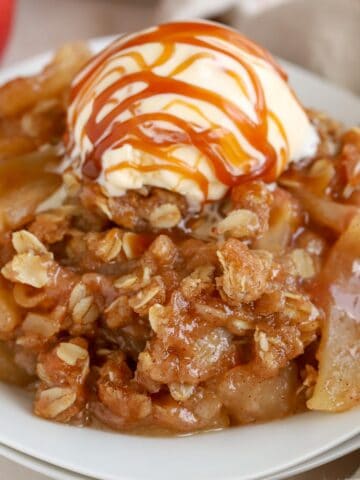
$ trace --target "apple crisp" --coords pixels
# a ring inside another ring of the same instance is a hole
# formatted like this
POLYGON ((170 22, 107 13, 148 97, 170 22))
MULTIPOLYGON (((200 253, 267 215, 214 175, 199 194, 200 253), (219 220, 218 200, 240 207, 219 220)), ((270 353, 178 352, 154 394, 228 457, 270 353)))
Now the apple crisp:
POLYGON ((308 409, 335 412, 351 408, 360 403, 360 128, 346 129, 317 111, 306 112, 321 138, 315 156, 289 166, 271 185, 258 178, 232 187, 222 199, 207 203, 195 214, 181 194, 154 186, 144 186, 110 198, 89 176, 82 181, 64 163, 70 82, 91 55, 83 45, 65 46, 39 75, 13 80, 0 88, 0 379, 27 387, 34 392, 34 414, 50 420, 80 425, 98 422, 115 430, 141 432, 194 432, 274 419, 308 409))

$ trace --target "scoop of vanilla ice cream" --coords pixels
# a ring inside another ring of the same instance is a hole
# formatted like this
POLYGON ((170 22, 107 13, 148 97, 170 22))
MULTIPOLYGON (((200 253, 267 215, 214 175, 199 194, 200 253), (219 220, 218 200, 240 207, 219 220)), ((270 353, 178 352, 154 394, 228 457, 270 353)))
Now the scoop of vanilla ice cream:
POLYGON ((73 165, 79 176, 86 176, 99 183, 108 196, 120 196, 130 189, 138 189, 144 186, 154 186, 177 192, 185 196, 190 206, 196 209, 205 201, 214 201, 222 198, 231 186, 257 176, 271 182, 285 169, 289 162, 314 154, 319 139, 306 114, 289 87, 285 76, 267 52, 228 28, 208 22, 184 22, 165 25, 120 38, 94 59, 80 74, 74 82, 68 118, 69 139, 68 148, 73 165))

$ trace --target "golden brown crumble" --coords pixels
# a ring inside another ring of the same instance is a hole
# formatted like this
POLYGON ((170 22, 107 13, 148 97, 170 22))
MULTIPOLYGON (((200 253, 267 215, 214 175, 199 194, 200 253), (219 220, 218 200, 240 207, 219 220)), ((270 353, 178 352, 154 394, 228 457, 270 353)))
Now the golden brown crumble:
POLYGON ((84 424, 96 419, 113 429, 189 432, 278 418, 309 406, 326 410, 346 409, 360 401, 358 373, 344 386, 337 380, 345 367, 351 372, 359 372, 358 360, 351 362, 342 349, 359 337, 359 328, 345 312, 341 321, 346 325, 340 333, 335 298, 329 294, 329 285, 341 286, 351 298, 359 297, 360 131, 357 127, 344 133, 339 125, 322 114, 309 113, 322 138, 316 157, 288 169, 271 188, 259 180, 235 187, 224 200, 192 216, 182 196, 157 188, 132 191, 121 197, 107 198, 99 187, 88 181, 82 184, 67 171, 62 181, 55 172, 63 153, 55 147, 63 133, 69 81, 89 55, 82 47, 61 51, 42 76, 16 81, 0 89, 0 321, 0 378, 23 385, 31 382, 35 389, 34 411, 39 416, 60 422, 84 424), (331 385, 335 397, 329 400, 321 385, 331 385), (334 407, 334 398, 341 398, 340 407, 334 407), (337 335, 345 342, 339 346, 334 339, 337 335))

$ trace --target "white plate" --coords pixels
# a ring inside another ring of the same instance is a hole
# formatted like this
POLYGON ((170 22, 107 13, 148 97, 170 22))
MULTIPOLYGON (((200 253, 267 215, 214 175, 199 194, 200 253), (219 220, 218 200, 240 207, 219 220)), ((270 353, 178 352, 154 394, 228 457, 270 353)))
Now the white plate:
MULTIPOLYGON (((230 479, 247 480, 269 476, 319 455, 351 438, 360 432, 360 409, 334 415, 310 412, 267 424, 230 429, 226 431, 178 438, 155 438, 139 437, 96 430, 75 428, 45 421, 32 416, 30 400, 23 391, 4 385, 0 385, 0 442, 14 449, 54 465, 103 480, 162 480, 170 477, 174 480, 230 479)), ((336 87, 297 67, 284 63, 300 99, 307 105, 330 113, 336 118, 350 124, 360 123, 360 99, 336 87)), ((0 82, 18 75, 35 72, 49 59, 50 53, 14 66, 0 74, 0 82)), ((100 39, 91 43, 95 49, 102 47, 109 39, 100 39)))
POLYGON ((0 479, 23 480, 77 480, 95 480, 90 477, 71 472, 39 460, 0 444, 0 479))
MULTIPOLYGON (((0 444, 0 472, 8 474, 7 478, 23 480, 25 478, 28 480, 45 480, 44 475, 54 480, 93 480, 91 477, 80 475, 41 461, 0 444), (5 459, 11 460, 12 463, 8 463, 5 459), (30 470, 24 471, 23 466, 30 470), (41 474, 41 479, 36 475, 41 474)), ((263 478, 260 480, 276 480, 287 479, 295 475, 306 472, 310 475, 310 470, 335 460, 359 449, 360 447, 360 435, 353 438, 315 458, 280 472, 275 476, 263 478)))
MULTIPOLYGON (((349 440, 338 446, 327 451, 326 452, 307 461, 296 465, 278 473, 274 476, 263 478, 260 480, 276 480, 289 479, 296 475, 303 473, 308 472, 310 480, 311 470, 336 460, 344 456, 360 449, 360 435, 357 436, 349 440)), ((358 468, 355 464, 353 468, 358 468)), ((353 478, 356 480, 356 477, 353 478)))

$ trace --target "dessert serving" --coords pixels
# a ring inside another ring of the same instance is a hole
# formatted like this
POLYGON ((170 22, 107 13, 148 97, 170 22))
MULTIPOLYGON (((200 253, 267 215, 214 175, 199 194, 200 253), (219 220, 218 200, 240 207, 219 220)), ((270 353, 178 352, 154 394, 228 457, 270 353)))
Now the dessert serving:
POLYGON ((360 128, 348 129, 321 113, 303 109, 284 72, 268 52, 235 31, 215 23, 194 21, 165 24, 121 37, 94 57, 81 43, 63 47, 39 75, 15 79, 0 87, 0 379, 32 391, 35 414, 50 420, 77 425, 93 424, 134 433, 186 433, 270 420, 308 410, 339 412, 358 406, 360 396, 360 128))

